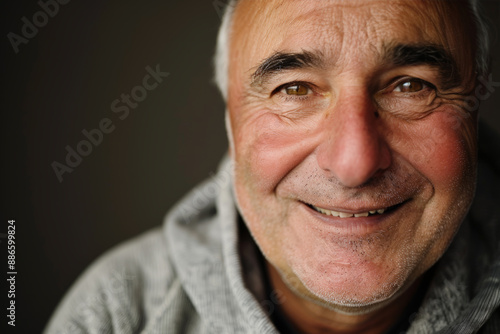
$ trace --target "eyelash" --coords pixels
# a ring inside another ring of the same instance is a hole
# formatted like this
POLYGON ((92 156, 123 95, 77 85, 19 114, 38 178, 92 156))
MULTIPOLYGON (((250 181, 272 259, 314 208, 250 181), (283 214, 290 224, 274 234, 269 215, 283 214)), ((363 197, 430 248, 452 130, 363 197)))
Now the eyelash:
MULTIPOLYGON (((396 88, 402 85, 406 82, 412 81, 421 83, 423 87, 420 91, 414 92, 395 92, 406 96, 404 97, 418 98, 425 94, 425 92, 429 89, 433 90, 437 92, 436 86, 425 80, 419 78, 406 76, 404 77, 399 77, 393 80, 382 92, 389 93, 394 92, 396 88)), ((296 85, 300 85, 305 87, 312 93, 314 93, 314 86, 309 83, 301 81, 292 81, 279 86, 273 90, 270 96, 273 96, 280 93, 284 89, 296 85)), ((301 96, 284 94, 280 94, 282 98, 286 101, 303 101, 309 99, 311 94, 303 95, 301 96)))
MULTIPOLYGON (((271 97, 279 93, 284 89, 295 85, 299 85, 303 86, 308 89, 311 93, 314 93, 314 89, 312 84, 306 82, 300 81, 292 81, 294 82, 289 82, 279 86, 273 90, 271 94, 270 95, 271 97)), ((310 94, 299 96, 295 95, 281 94, 283 99, 286 101, 298 101, 296 100, 302 101, 308 99, 310 96, 310 94)))
POLYGON ((398 93, 403 94, 408 97, 412 96, 413 97, 418 97, 423 94, 426 90, 430 89, 436 91, 438 91, 437 90, 436 86, 427 81, 424 80, 419 78, 411 77, 399 77, 394 80, 393 83, 388 86, 389 87, 383 90, 389 93, 394 92, 396 88, 404 84, 405 83, 410 81, 422 83, 423 87, 420 91, 414 92, 395 92, 398 93))

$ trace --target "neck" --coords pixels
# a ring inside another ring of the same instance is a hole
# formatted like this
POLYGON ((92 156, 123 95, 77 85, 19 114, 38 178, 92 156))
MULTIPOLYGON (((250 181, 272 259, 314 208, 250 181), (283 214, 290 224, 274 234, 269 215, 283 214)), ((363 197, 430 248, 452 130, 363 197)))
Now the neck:
POLYGON ((328 333, 349 334, 353 333, 374 334, 385 333, 398 322, 417 291, 422 279, 419 279, 414 283, 403 293, 390 303, 367 313, 357 314, 352 314, 340 313, 329 308, 324 307, 300 296, 293 292, 282 280, 279 274, 273 266, 266 262, 270 281, 273 288, 281 293, 283 303, 281 305, 282 311, 290 322, 302 333, 316 334, 317 333, 328 333))

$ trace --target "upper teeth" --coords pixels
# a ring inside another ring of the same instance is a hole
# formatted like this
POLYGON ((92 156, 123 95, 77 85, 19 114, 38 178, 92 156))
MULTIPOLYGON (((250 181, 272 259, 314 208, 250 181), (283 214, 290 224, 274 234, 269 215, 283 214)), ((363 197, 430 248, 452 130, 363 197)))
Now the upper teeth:
POLYGON ((385 209, 372 210, 367 212, 353 214, 351 213, 340 212, 331 210, 329 210, 314 206, 311 206, 316 210, 324 214, 342 218, 357 217, 366 217, 370 214, 374 214, 376 213, 380 214, 384 213, 385 209))

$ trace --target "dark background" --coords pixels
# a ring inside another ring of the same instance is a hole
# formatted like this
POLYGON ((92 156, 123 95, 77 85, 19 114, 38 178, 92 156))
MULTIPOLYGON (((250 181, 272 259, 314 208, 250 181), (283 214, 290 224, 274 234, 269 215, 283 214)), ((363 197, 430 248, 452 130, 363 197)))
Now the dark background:
MULTIPOLYGON (((89 263, 111 246, 160 224, 167 210, 183 195, 196 184, 213 173, 227 146, 223 121, 224 107, 218 91, 211 82, 212 70, 211 60, 220 18, 220 5, 226 0, 102 1, 72 1, 59 7, 59 12, 15 53, 7 37, 9 31, 21 35, 23 15, 32 23, 34 14, 42 9, 35 0, 1 4, 2 64, 1 68, 2 156, 2 203, 0 233, 7 233, 7 219, 16 219, 16 328, 9 327, 7 333, 36 333, 41 331, 64 292, 89 263), (116 128, 71 172, 63 174, 63 182, 59 182, 51 165, 55 161, 65 164, 66 144, 74 148, 84 138, 82 131, 97 128, 103 118, 111 119, 116 128), (148 92, 147 98, 122 121, 111 111, 110 104, 123 93, 130 94, 132 88, 142 84, 146 65, 155 68, 158 63, 161 70, 170 74, 155 90, 148 92)), ((500 18, 499 1, 485 0, 485 8, 492 22, 495 47, 493 81, 500 81, 499 42, 498 26, 500 18)), ((485 101, 481 110, 488 123, 500 131, 500 87, 491 97, 485 101)), ((6 262, 6 238, 0 238, 2 249, 2 280, 5 284, 6 262)), ((7 305, 7 289, 0 291, 2 310, 7 305)), ((2 326, 9 320, 1 313, 2 326)))

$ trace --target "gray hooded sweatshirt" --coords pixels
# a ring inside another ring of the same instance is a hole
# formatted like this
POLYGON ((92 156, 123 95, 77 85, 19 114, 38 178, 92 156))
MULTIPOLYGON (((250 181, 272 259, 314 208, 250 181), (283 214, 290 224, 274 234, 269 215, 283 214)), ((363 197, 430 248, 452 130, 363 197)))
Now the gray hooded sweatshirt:
MULTIPOLYGON (((217 174, 196 188, 175 206, 167 216, 164 225, 135 238, 107 252, 82 274, 59 305, 45 330, 45 334, 66 333, 163 333, 279 333, 271 320, 279 302, 272 293, 268 295, 264 288, 258 249, 239 221, 232 190, 230 163, 226 158, 217 174)), ((406 333, 416 334, 437 333, 500 333, 500 268, 499 241, 500 215, 498 210, 500 203, 499 157, 480 151, 479 176, 476 198, 468 215, 452 244, 435 267, 433 275, 420 307, 407 319, 409 327, 406 333)))

